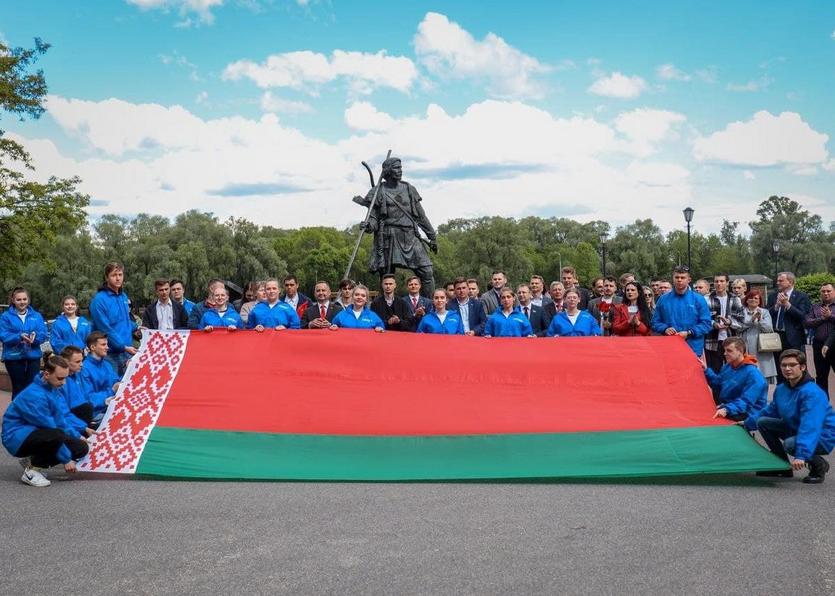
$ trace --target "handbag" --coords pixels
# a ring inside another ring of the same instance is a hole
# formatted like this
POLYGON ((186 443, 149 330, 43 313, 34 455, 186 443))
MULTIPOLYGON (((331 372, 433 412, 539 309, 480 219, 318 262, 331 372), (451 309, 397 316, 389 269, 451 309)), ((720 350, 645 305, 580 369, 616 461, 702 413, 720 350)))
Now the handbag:
POLYGON ((758 335, 757 346, 758 352, 764 352, 768 353, 775 352, 780 352, 782 349, 782 342, 779 333, 761 333, 758 335))

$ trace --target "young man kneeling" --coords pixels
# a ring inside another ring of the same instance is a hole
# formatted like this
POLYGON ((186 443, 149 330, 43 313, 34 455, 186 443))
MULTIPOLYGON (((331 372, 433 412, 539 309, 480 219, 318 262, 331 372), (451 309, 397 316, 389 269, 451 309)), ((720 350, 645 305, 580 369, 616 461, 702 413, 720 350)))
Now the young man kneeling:
POLYGON ((63 416, 64 398, 60 390, 69 375, 69 365, 63 357, 52 355, 45 360, 42 376, 20 393, 8 407, 3 417, 2 428, 2 443, 9 453, 20 458, 24 471, 21 481, 34 487, 45 487, 51 485, 45 474, 47 468, 62 462, 66 472, 72 473, 76 471, 75 461, 85 456, 88 451, 88 445, 78 432, 72 429, 63 416))
POLYGON ((777 387, 771 403, 763 409, 747 418, 744 425, 747 430, 758 430, 772 453, 788 462, 791 454, 792 470, 756 472, 760 476, 792 477, 794 471, 808 466, 809 474, 802 481, 808 484, 819 484, 823 482, 830 465, 822 456, 831 452, 835 446, 835 414, 826 394, 806 371, 806 354, 798 350, 790 349, 781 352, 780 365, 785 381, 777 387))

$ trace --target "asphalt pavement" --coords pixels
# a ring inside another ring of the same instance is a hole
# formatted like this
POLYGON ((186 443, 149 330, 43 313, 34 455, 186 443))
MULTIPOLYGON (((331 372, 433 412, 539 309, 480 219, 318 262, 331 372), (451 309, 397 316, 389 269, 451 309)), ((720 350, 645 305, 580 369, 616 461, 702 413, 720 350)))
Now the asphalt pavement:
MULTIPOLYGON (((18 461, 4 453, 0 458, 0 499, 2 515, 0 594, 200 594, 231 593, 278 594, 775 594, 835 595, 835 472, 822 486, 803 485, 799 478, 773 481, 744 474, 607 482, 515 483, 307 483, 174 481, 92 477, 71 479, 59 467, 51 470, 52 487, 37 489, 21 484, 18 461)), ((0 393, 1 409, 9 398, 0 393)))

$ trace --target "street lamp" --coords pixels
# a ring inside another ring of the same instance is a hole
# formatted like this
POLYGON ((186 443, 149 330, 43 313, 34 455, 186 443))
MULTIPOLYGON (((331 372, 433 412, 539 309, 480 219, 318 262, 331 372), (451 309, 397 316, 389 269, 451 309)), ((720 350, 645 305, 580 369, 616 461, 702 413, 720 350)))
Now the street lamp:
POLYGON ((606 274, 606 242, 608 234, 605 230, 600 233, 600 242, 602 250, 602 273, 604 277, 606 274))
MULTIPOLYGON (((694 208, 688 207, 683 210, 684 217, 687 224, 687 261, 688 269, 692 269, 691 258, 691 223, 694 212, 694 208)), ((691 273, 692 276, 692 270, 691 273)))
POLYGON ((779 266, 778 255, 780 246, 778 241, 776 239, 772 241, 772 253, 774 261, 775 279, 776 281, 776 277, 779 272, 779 266))

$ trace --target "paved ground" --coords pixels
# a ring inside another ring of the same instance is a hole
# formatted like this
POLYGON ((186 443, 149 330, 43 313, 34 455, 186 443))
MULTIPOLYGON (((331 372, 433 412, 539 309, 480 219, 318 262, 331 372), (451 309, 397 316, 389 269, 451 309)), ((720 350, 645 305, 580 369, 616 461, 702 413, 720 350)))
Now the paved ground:
POLYGON ((18 462, 4 454, 0 458, 1 594, 239 593, 338 594, 556 593, 567 594, 835 594, 835 474, 823 486, 804 486, 798 479, 773 481, 738 475, 615 483, 417 484, 265 483, 74 479, 56 471, 52 488, 34 489, 20 484, 18 462))

